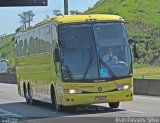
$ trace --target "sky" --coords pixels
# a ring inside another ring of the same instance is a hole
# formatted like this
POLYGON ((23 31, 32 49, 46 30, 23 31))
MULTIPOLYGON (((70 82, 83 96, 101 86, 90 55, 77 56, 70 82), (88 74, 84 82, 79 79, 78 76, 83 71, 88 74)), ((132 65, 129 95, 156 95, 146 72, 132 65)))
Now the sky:
MULTIPOLYGON (((54 9, 58 9, 62 11, 63 13, 63 0, 48 0, 48 6, 38 7, 1 7, 0 10, 0 35, 5 34, 9 34, 14 33, 16 29, 20 26, 20 22, 19 24, 20 19, 18 15, 18 14, 22 13, 26 11, 33 10, 33 12, 35 15, 35 16, 31 25, 33 25, 45 19, 48 14, 50 17, 53 16, 53 11, 54 9)), ((69 0, 69 10, 80 10, 78 11, 82 12, 88 9, 88 8, 93 6, 98 0, 69 0)))

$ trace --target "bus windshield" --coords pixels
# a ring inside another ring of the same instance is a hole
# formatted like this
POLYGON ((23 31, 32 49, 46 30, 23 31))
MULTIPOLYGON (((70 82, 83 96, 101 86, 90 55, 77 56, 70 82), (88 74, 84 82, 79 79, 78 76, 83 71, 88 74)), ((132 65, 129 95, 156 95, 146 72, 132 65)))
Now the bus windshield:
POLYGON ((102 22, 104 23, 77 24, 65 25, 61 25, 59 28, 59 42, 61 49, 62 66, 62 70, 63 80, 66 81, 77 81, 98 80, 116 79, 115 78, 130 76, 132 73, 130 48, 128 43, 128 39, 124 23, 120 22, 102 22))

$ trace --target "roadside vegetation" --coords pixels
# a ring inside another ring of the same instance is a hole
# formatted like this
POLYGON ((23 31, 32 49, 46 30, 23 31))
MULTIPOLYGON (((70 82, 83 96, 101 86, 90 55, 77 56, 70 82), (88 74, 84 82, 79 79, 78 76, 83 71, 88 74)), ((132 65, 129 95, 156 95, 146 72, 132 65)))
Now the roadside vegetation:
POLYGON ((3 42, 0 42, 0 57, 4 58, 8 60, 9 60, 9 68, 11 72, 15 72, 15 57, 14 53, 15 55, 14 50, 14 41, 13 40, 14 34, 9 34, 11 35, 0 37, 3 38, 3 42))

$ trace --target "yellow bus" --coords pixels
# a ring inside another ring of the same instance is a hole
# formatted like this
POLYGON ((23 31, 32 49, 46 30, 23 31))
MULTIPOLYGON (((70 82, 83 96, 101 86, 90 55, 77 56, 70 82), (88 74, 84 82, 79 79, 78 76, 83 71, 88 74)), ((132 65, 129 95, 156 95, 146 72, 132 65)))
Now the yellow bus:
POLYGON ((111 108, 118 108, 121 101, 131 101, 133 98, 133 84, 132 59, 127 32, 125 26, 125 22, 122 17, 115 15, 110 15, 96 14, 94 15, 71 15, 59 16, 45 20, 37 24, 33 27, 27 30, 22 31, 16 34, 15 39, 16 63, 16 71, 19 94, 26 98, 26 102, 30 104, 34 104, 38 101, 42 101, 52 103, 56 110, 61 111, 65 109, 65 107, 70 107, 87 104, 108 103, 111 108))

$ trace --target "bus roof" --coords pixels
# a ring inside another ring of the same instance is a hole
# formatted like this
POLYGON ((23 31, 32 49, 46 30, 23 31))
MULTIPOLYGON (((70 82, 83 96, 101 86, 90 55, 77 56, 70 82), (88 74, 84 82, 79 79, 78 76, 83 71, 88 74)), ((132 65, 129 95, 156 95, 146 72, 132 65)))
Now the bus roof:
POLYGON ((59 16, 55 17, 55 20, 59 23, 73 23, 80 22, 95 21, 124 21, 122 17, 115 15, 100 14, 94 14, 92 15, 71 15, 59 16))

